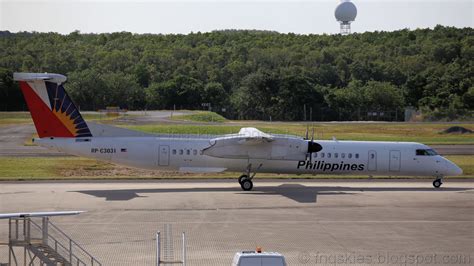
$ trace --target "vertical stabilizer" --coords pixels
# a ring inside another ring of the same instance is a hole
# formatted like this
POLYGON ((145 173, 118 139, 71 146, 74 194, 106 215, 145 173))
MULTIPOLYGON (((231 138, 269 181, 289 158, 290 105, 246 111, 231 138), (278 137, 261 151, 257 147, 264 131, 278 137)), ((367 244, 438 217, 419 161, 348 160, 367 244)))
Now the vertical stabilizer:
POLYGON ((57 74, 27 73, 14 73, 14 80, 19 81, 21 89, 35 125, 38 134, 40 138, 47 137, 91 137, 92 135, 86 123, 76 107, 64 89, 63 84, 67 79, 64 75, 57 74))

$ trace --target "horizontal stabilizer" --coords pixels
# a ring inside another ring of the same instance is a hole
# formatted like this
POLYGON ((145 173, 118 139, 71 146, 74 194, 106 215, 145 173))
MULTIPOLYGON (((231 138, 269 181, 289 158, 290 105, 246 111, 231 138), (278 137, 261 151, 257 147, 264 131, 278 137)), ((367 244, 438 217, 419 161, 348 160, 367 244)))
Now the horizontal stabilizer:
POLYGON ((64 83, 67 79, 66 76, 60 74, 48 73, 14 73, 12 78, 16 81, 35 81, 42 80, 60 84, 64 83))

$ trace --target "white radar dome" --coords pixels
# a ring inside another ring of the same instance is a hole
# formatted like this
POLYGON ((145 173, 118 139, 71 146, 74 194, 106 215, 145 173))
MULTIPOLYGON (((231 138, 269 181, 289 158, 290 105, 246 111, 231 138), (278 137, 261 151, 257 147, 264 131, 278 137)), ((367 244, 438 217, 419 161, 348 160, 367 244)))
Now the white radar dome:
POLYGON ((355 5, 351 2, 347 1, 343 1, 336 7, 335 12, 335 16, 337 20, 338 21, 347 22, 354 21, 357 15, 357 9, 355 5))

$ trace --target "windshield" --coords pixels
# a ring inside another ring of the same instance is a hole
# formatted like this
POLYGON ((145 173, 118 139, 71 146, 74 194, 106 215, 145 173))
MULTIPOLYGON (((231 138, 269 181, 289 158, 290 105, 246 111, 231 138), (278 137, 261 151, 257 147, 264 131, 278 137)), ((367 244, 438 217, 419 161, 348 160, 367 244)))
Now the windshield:
POLYGON ((416 151, 416 155, 419 156, 433 156, 438 155, 437 152, 432 149, 417 149, 416 151))

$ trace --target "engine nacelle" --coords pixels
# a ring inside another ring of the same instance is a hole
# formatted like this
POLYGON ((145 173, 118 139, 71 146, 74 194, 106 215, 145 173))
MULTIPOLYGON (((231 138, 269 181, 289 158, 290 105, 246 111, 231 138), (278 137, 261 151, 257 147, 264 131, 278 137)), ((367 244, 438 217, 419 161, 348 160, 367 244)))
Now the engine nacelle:
POLYGON ((286 160, 296 161, 305 160, 309 150, 321 150, 321 146, 319 144, 298 138, 284 137, 274 137, 271 141, 260 139, 262 140, 257 140, 238 137, 223 137, 210 140, 210 146, 203 150, 203 154, 213 157, 235 159, 249 159, 286 160))

